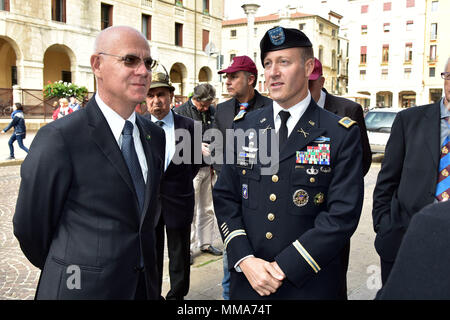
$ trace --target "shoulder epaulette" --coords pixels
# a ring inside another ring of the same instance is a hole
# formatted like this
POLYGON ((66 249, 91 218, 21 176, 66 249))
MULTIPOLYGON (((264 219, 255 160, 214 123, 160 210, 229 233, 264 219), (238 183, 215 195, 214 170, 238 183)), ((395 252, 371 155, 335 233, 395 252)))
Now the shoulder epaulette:
POLYGON ((339 124, 340 124, 346 128, 350 128, 352 125, 356 124, 356 121, 353 121, 351 118, 347 117, 343 117, 343 118, 339 120, 339 124))

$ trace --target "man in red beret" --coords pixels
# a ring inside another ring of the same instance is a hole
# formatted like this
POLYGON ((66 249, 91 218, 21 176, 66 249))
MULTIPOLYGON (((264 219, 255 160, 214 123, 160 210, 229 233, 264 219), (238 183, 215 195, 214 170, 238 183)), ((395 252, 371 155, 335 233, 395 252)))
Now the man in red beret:
MULTIPOLYGON (((251 111, 271 104, 272 100, 260 94, 255 88, 257 81, 257 76, 258 72, 255 64, 252 59, 245 55, 243 56, 236 56, 229 67, 218 72, 220 74, 225 74, 227 90, 232 98, 222 103, 218 104, 215 117, 214 128, 219 129, 223 137, 223 144, 218 145, 215 150, 216 154, 220 151, 224 156, 225 152, 223 148, 226 144, 226 130, 231 129, 234 121, 238 121, 244 118, 246 113, 251 111)), ((227 265, 227 258, 225 253, 224 260, 224 277, 222 282, 223 290, 223 299, 229 300, 229 273, 227 265)), ((213 165, 218 177, 222 167, 222 163, 214 163, 213 165)))

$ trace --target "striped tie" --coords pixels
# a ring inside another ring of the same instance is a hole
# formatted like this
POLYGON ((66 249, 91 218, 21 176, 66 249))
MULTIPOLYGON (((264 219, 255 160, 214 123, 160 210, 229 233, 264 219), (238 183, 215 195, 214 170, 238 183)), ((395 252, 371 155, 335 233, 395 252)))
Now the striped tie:
POLYGON ((449 152, 450 146, 450 140, 448 135, 442 146, 441 151, 441 157, 439 167, 439 173, 437 186, 436 191, 436 197, 438 201, 448 201, 450 194, 450 180, 449 176, 450 168, 450 156, 449 152))
POLYGON ((242 118, 247 111, 246 111, 248 107, 248 103, 241 103, 239 104, 240 108, 240 109, 238 113, 235 117, 234 120, 237 120, 242 118))

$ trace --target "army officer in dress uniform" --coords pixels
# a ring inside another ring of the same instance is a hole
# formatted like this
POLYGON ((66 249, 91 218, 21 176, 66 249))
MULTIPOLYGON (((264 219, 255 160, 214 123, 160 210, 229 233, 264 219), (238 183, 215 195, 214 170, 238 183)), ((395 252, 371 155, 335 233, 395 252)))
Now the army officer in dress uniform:
POLYGON ((362 207, 363 190, 362 154, 359 130, 355 122, 348 118, 341 118, 318 107, 308 91, 308 78, 314 67, 312 44, 305 34, 298 30, 276 27, 267 31, 260 44, 265 77, 273 103, 265 108, 254 111, 241 120, 234 121, 235 137, 235 158, 233 164, 225 164, 221 175, 213 190, 215 208, 220 231, 227 251, 231 276, 230 299, 345 299, 342 290, 344 278, 342 270, 345 266, 343 257, 344 247, 357 227, 362 207), (271 163, 264 160, 268 157, 262 157, 265 146, 270 159, 279 159, 271 163), (239 128, 246 134, 243 140, 238 136, 239 128))

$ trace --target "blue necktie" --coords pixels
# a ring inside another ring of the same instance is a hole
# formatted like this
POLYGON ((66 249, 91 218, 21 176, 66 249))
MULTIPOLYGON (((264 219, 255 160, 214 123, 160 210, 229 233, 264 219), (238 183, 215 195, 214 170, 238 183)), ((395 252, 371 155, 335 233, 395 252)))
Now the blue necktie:
POLYGON ((126 163, 133 181, 138 200, 140 210, 141 212, 144 204, 145 192, 145 184, 136 151, 134 146, 133 133, 133 123, 127 120, 125 124, 124 128, 122 132, 122 148, 121 150, 126 163))
POLYGON ((441 155, 439 167, 439 173, 437 186, 435 195, 438 201, 447 201, 450 197, 450 179, 449 175, 450 169, 450 156, 449 152, 450 146, 450 140, 449 136, 447 136, 441 148, 441 155))

